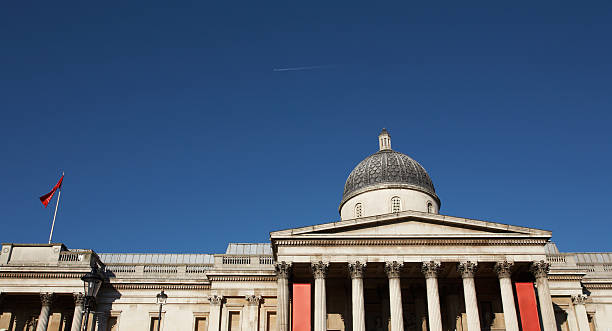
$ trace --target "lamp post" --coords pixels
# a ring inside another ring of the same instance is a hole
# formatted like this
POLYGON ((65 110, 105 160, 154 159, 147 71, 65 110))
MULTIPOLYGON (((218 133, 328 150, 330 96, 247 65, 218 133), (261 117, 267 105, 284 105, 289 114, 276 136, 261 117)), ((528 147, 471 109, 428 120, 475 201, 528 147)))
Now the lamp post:
POLYGON ((98 269, 95 264, 91 271, 82 276, 81 279, 84 283, 84 296, 85 319, 83 329, 86 331, 88 327, 88 322, 91 306, 95 302, 95 298, 101 286, 103 280, 102 276, 98 273, 98 269))
POLYGON ((159 311, 158 320, 157 331, 160 331, 161 322, 162 314, 162 308, 164 304, 166 304, 167 299, 168 297, 164 292, 164 290, 161 291, 161 292, 157 294, 156 298, 157 300, 157 304, 159 304, 159 311))

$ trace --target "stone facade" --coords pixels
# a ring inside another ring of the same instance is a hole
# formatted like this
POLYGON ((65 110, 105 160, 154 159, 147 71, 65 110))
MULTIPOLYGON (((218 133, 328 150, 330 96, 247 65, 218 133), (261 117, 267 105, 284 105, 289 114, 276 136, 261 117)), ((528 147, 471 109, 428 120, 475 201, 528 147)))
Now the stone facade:
POLYGON ((380 152, 386 156, 378 166, 373 159, 359 165, 349 178, 341 206, 341 221, 271 232, 269 244, 230 244, 225 254, 99 254, 89 250, 72 250, 61 244, 3 244, 0 253, 0 330, 73 331, 143 331, 159 329, 165 331, 438 331, 521 330, 521 307, 516 303, 517 284, 525 284, 531 289, 543 331, 612 331, 612 253, 561 253, 551 241, 550 231, 438 214, 440 204, 428 175, 417 162, 392 151, 389 133, 384 130, 379 137, 380 152), (98 270, 104 281, 86 320, 81 276, 93 270, 98 270), (300 320, 311 323, 292 325, 295 301, 309 302, 311 315, 300 320), (293 296, 293 286, 311 286, 311 297, 306 301, 293 296), (168 296, 167 303, 160 308, 155 297, 162 289, 168 296), (377 177, 367 175, 381 170, 377 177), (357 215, 356 204, 362 204, 357 215))

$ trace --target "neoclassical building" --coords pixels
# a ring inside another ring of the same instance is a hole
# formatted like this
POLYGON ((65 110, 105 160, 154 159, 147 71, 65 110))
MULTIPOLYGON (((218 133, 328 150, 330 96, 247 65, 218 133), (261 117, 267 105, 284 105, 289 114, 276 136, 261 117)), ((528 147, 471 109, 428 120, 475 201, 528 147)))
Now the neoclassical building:
POLYGON ((0 330, 52 330, 143 331, 156 330, 161 318, 160 329, 166 331, 433 331, 521 330, 612 331, 612 253, 561 253, 551 240, 550 231, 440 214, 441 201, 426 170, 408 155, 392 150, 389 133, 384 129, 379 136, 379 150, 359 163, 347 178, 339 208, 340 219, 336 222, 270 232, 270 243, 230 243, 224 254, 164 254, 98 253, 85 249, 70 249, 62 244, 2 244, 0 255, 0 330), (82 275, 95 270, 104 280, 85 326, 82 275), (162 290, 170 297, 160 311, 155 296, 162 290))

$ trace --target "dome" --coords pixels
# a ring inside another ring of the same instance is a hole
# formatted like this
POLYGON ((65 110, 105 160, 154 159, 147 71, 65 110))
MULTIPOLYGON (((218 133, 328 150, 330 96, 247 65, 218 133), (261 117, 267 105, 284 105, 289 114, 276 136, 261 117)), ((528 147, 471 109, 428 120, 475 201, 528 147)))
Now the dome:
POLYGON ((406 189, 418 191, 425 193, 434 198, 439 205, 440 201, 436 194, 433 183, 425 169, 416 161, 405 154, 392 150, 390 146, 390 138, 386 130, 384 130, 379 137, 380 147, 379 151, 367 157, 356 166, 349 175, 346 181, 342 199, 341 206, 348 200, 357 195, 368 191, 382 189, 406 189))

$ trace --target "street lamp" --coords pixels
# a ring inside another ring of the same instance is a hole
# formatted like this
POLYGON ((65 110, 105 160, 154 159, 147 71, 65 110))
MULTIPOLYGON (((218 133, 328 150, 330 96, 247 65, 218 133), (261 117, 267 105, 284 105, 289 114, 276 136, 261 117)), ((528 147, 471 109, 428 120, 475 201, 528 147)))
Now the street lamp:
POLYGON ((161 320, 162 316, 162 308, 164 304, 165 306, 168 297, 164 292, 164 290, 161 291, 161 292, 157 294, 156 298, 157 300, 157 304, 159 304, 159 311, 158 320, 157 331, 160 331, 161 320))
POLYGON ((92 305, 95 301, 95 298, 102 284, 103 278, 98 272, 98 268, 95 264, 91 271, 82 276, 81 279, 84 283, 84 292, 85 296, 84 300, 85 312, 85 319, 83 329, 87 330, 90 311, 92 305))

